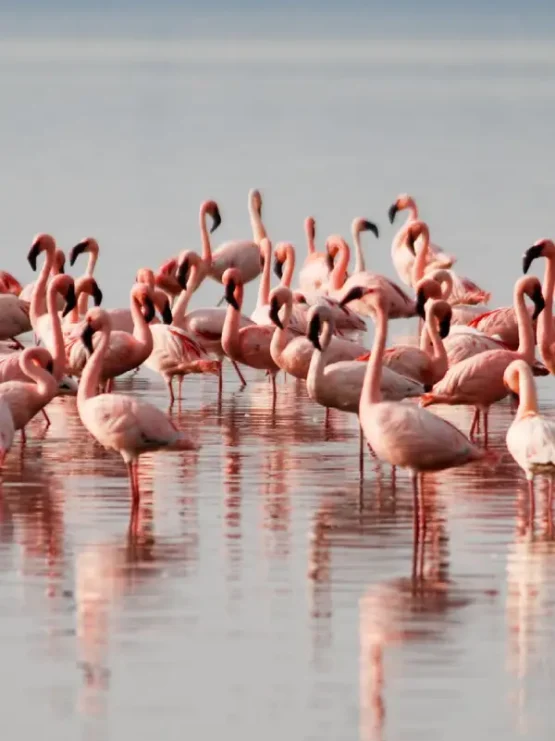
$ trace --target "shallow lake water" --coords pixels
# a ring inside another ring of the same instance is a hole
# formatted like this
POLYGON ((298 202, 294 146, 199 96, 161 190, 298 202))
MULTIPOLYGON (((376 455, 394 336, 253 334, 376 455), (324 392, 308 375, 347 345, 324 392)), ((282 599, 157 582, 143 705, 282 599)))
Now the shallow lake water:
MULTIPOLYGON (((13 738, 102 739, 254 738, 383 741, 548 738, 555 669, 555 534, 541 485, 531 514, 524 480, 503 444, 512 409, 504 402, 491 414, 491 444, 499 460, 427 477, 424 492, 426 527, 415 539, 411 481, 366 457, 364 480, 359 479, 357 419, 333 412, 326 427, 323 410, 310 403, 302 384, 279 378, 277 411, 272 415, 270 387, 263 376, 250 371, 244 392, 228 367, 223 400, 218 406, 216 379, 187 378, 175 421, 198 435, 200 452, 145 455, 139 475, 143 494, 137 531, 129 532, 130 501, 122 459, 99 448, 80 425, 74 399, 56 399, 49 408, 53 426, 45 433, 40 418, 30 426, 27 447, 13 446, 0 487, 0 622, 2 723, 13 738)), ((555 58, 551 42, 517 37, 473 40, 468 17, 462 38, 419 41, 414 35, 365 38, 355 16, 337 32, 303 23, 305 38, 276 37, 270 22, 256 30, 237 15, 232 38, 198 23, 193 38, 179 39, 182 17, 171 35, 171 13, 163 37, 158 18, 120 39, 124 24, 67 31, 67 17, 50 19, 45 32, 21 22, 0 44, 2 265, 25 282, 34 277, 24 259, 35 232, 50 231, 65 250, 90 233, 102 245, 97 274, 107 306, 124 306, 136 270, 199 244, 197 216, 201 200, 218 199, 224 220, 213 241, 249 236, 246 191, 258 186, 264 195, 264 215, 272 240, 291 239, 304 256, 303 218, 315 215, 319 248, 331 231, 347 235, 352 217, 361 215, 378 222, 382 236, 365 247, 370 267, 395 278, 389 251, 394 228, 387 223, 387 208, 400 191, 414 194, 437 242, 459 256, 458 268, 492 291, 492 306, 509 303, 524 249, 553 229, 555 58)), ((153 373, 118 380, 117 387, 166 408, 166 388, 153 373)), ((554 414, 552 378, 539 382, 542 408, 554 414)), ((222 288, 207 282, 194 305, 214 305, 222 288)), ((468 432, 469 411, 438 410, 468 432)), ((392 325, 391 338, 415 331, 413 322, 392 325)), ((247 312, 253 305, 255 286, 249 286, 247 312)))

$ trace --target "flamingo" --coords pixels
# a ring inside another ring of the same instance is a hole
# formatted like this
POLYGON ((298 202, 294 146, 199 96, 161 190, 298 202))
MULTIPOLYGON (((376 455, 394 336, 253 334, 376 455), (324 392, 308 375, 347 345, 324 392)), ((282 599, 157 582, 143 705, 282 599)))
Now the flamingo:
MULTIPOLYGON (((426 268, 430 247, 429 226, 423 221, 417 220, 410 223, 407 228, 406 241, 409 248, 415 251, 416 257, 413 264, 412 285, 416 286, 426 273, 426 268), (416 253, 416 241, 420 237, 422 241, 416 253)), ((486 303, 490 300, 491 294, 483 290, 475 283, 469 279, 458 275, 455 271, 449 270, 451 283, 448 301, 452 304, 475 304, 486 303)))
POLYGON ((418 506, 418 475, 464 465, 484 458, 484 453, 471 443, 466 436, 453 425, 431 413, 413 404, 383 400, 383 358, 386 344, 389 309, 386 295, 374 288, 370 288, 368 301, 373 303, 373 313, 376 318, 376 331, 372 350, 365 370, 364 381, 359 404, 359 420, 364 436, 377 458, 392 465, 407 469, 412 473, 415 510, 418 506))
POLYGON ((20 282, 10 273, 4 270, 0 270, 0 293, 8 293, 12 294, 16 296, 20 296, 22 289, 20 282))
POLYGON ((452 405, 471 405, 476 407, 470 433, 471 438, 481 411, 484 415, 484 438, 486 447, 488 443, 488 415, 490 406, 505 397, 508 392, 503 382, 503 373, 513 359, 523 359, 531 366, 534 362, 534 339, 531 319, 524 303, 524 295, 529 296, 535 304, 534 319, 540 314, 545 304, 538 279, 533 277, 520 278, 515 284, 514 293, 514 305, 518 320, 520 342, 518 350, 498 349, 480 353, 451 366, 441 381, 435 385, 431 393, 425 394, 420 402, 424 406, 441 403, 452 405))
MULTIPOLYGON (((270 345, 270 354, 276 365, 287 373, 297 378, 305 380, 307 376, 314 347, 312 342, 305 335, 292 338, 288 330, 293 305, 291 290, 285 286, 279 286, 270 293, 270 318, 276 326, 270 345), (279 315, 283 306, 282 316, 279 315)), ((358 343, 333 336, 326 354, 326 360, 328 364, 344 360, 354 360, 367 350, 358 343)), ((321 307, 320 318, 323 321, 331 316, 334 322, 334 314, 328 307, 321 307)))
MULTIPOLYGON (((30 310, 29 314, 32 327, 35 328, 38 317, 48 313, 46 293, 48 283, 51 278, 63 272, 63 269, 52 274, 56 269, 57 256, 58 252, 54 238, 50 234, 39 233, 34 238, 30 249, 27 256, 27 259, 34 273, 37 269, 37 259, 41 253, 45 252, 45 259, 41 270, 37 279, 33 284, 30 305, 30 310)), ((59 301, 61 305, 57 310, 63 309, 63 298, 59 296, 59 301)))
POLYGON ((529 492, 532 497, 534 493, 534 479, 537 474, 547 474, 550 479, 550 492, 552 493, 555 470, 555 422, 539 414, 536 388, 529 365, 523 360, 513 360, 505 370, 503 379, 507 388, 520 398, 517 413, 506 434, 507 448, 516 462, 525 473, 529 484, 529 492))
MULTIPOLYGON (((390 207, 388 213, 390 223, 393 225, 397 212, 408 209, 409 213, 407 220, 397 233, 393 239, 391 253, 394 266, 402 282, 408 286, 412 286, 412 276, 415 253, 414 248, 407 245, 406 240, 407 230, 409 225, 419 219, 418 208, 413 198, 407 194, 401 194, 390 207)), ((426 258, 426 267, 450 268, 456 261, 456 257, 446 254, 438 245, 430 244, 430 248, 426 258)))
POLYGON ((8 404, 12 417, 15 430, 22 430, 22 440, 25 441, 25 427, 36 414, 44 409, 56 394, 59 385, 54 376, 54 366, 52 356, 46 348, 38 347, 32 347, 24 349, 19 357, 19 363, 22 371, 30 381, 11 380, 0 384, 0 397, 8 404))
MULTIPOLYGON (((307 316, 310 305, 325 305, 334 313, 335 328, 338 333, 342 331, 366 331, 366 323, 361 317, 347 307, 340 307, 339 302, 324 294, 316 295, 312 292, 310 304, 302 292, 297 291, 293 292, 293 301, 290 328, 294 331, 305 334, 307 327, 307 316)), ((276 245, 274 256, 274 271, 281 282, 280 285, 290 289, 295 266, 295 248, 290 242, 281 242, 276 245)))
MULTIPOLYGON (((415 302, 401 288, 384 276, 364 270, 354 274, 345 280, 346 272, 350 257, 350 251, 346 242, 339 235, 333 235, 326 241, 326 248, 331 258, 337 258, 329 280, 329 294, 338 299, 343 306, 345 296, 349 295, 352 289, 356 287, 363 288, 374 287, 378 288, 387 294, 390 318, 406 318, 414 316, 416 312, 415 302)), ((371 315, 366 303, 366 292, 361 299, 354 301, 353 309, 359 314, 365 316, 371 315)))
POLYGON ((0 471, 3 467, 5 458, 12 446, 15 430, 13 419, 9 405, 3 398, 0 390, 0 471))
POLYGON ((240 317, 243 298, 243 284, 240 271, 235 268, 228 268, 222 277, 222 282, 225 287, 225 298, 228 303, 226 318, 224 324, 221 341, 222 347, 227 356, 236 362, 246 365, 252 368, 266 370, 271 375, 273 407, 275 409, 276 397, 275 376, 279 368, 271 357, 270 346, 275 327, 256 325, 240 328, 240 317))
MULTIPOLYGON (((149 323, 153 319, 155 311, 153 300, 153 290, 147 285, 137 282, 132 288, 130 294, 130 303, 134 326, 133 335, 123 331, 112 331, 110 322, 110 344, 102 355, 102 363, 99 375, 101 382, 105 388, 106 392, 111 391, 113 384, 113 379, 142 365, 150 355, 153 350, 153 337, 149 323)), ((66 346, 68 366, 72 375, 81 376, 87 363, 86 347, 77 339, 73 333, 73 341, 66 346)))
POLYGON ((192 451, 201 448, 198 444, 176 428, 168 418, 156 407, 146 402, 137 400, 131 396, 114 393, 96 395, 103 376, 104 362, 110 346, 111 321, 109 316, 103 309, 93 308, 87 312, 82 340, 90 355, 83 372, 77 398, 78 413, 83 424, 92 436, 106 449, 119 452, 127 466, 133 505, 137 505, 140 499, 138 468, 139 456, 143 453, 162 449, 192 451), (96 332, 100 332, 100 341, 94 343, 93 338, 96 332))
MULTIPOLYGON (((222 397, 223 387, 222 360, 226 356, 222 346, 221 339, 226 316, 226 309, 214 307, 196 309, 190 312, 186 312, 193 290, 200 284, 198 274, 202 274, 202 258, 194 251, 185 251, 180 255, 177 273, 183 292, 176 306, 174 313, 174 325, 188 333, 197 341, 205 352, 215 355, 220 362, 219 369, 218 398, 222 397)), ((246 386, 246 381, 236 361, 229 359, 239 378, 242 386, 246 386)), ((241 314, 240 321, 240 328, 255 325, 252 320, 241 314)))
POLYGON ((523 259, 523 272, 527 273, 532 261, 542 256, 546 258, 546 267, 543 288, 543 294, 545 301, 545 308, 538 320, 537 335, 540 356, 551 374, 555 374, 555 336, 552 310, 553 304, 553 293, 555 286, 555 243, 547 238, 538 241, 525 252, 523 259))
POLYGON ((307 217, 304 223, 307 242, 308 253, 299 274, 299 284, 301 292, 311 294, 318 294, 324 291, 330 274, 330 268, 327 252, 317 252, 315 246, 315 221, 313 217, 307 217))
MULTIPOLYGON (((420 348, 409 345, 395 345, 384 352, 383 362, 385 366, 406 377, 411 378, 430 388, 444 376, 448 368, 448 358, 444 344, 444 340, 449 334, 452 309, 448 303, 442 300, 432 299, 427 302, 425 309, 425 322, 421 332, 420 348)), ((359 362, 369 360, 370 352, 358 357, 359 362)), ((355 287, 355 295, 360 295, 355 287)))
POLYGON ((212 262, 210 270, 210 277, 219 282, 223 282, 223 275, 227 269, 232 268, 239 270, 243 284, 252 281, 260 275, 262 269, 259 249, 262 239, 268 236, 262 221, 262 198, 258 190, 250 190, 248 198, 248 204, 253 236, 253 240, 236 240, 223 243, 212 254, 212 262))
POLYGON ((263 267, 260 279, 256 306, 250 317, 254 324, 271 326, 272 323, 269 314, 270 307, 269 300, 270 287, 271 283, 272 251, 272 247, 270 242, 267 238, 263 238, 260 243, 260 259, 263 267))

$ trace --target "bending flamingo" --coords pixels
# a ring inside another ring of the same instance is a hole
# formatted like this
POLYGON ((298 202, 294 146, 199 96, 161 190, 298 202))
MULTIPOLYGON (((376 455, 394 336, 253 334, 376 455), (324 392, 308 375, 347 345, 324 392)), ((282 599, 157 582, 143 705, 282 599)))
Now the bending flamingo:
POLYGON ((504 382, 508 389, 518 396, 519 402, 517 413, 506 434, 507 447, 513 458, 525 473, 529 484, 530 496, 534 494, 534 479, 537 474, 546 474, 550 479, 550 492, 553 493, 553 478, 555 474, 555 422, 539 414, 536 388, 529 366, 524 360, 514 360, 506 368, 504 374, 504 382))
MULTIPOLYGON (((407 245, 406 238, 408 227, 411 223, 419 219, 418 208, 413 198, 407 194, 401 194, 390 207, 388 212, 390 223, 393 224, 397 213, 408 208, 409 212, 407 220, 393 238, 391 253, 394 266, 402 282, 408 286, 412 286, 412 274, 415 257, 414 248, 407 245)), ((456 257, 446 254, 438 245, 430 244, 430 248, 426 258, 426 268, 436 267, 450 268, 456 261, 456 257)))
POLYGON ((441 403, 452 405, 471 405, 475 407, 475 413, 470 433, 471 438, 478 421, 479 413, 484 412, 484 431, 486 447, 488 442, 488 415, 490 406, 505 397, 508 393, 503 381, 504 371, 512 360, 523 359, 531 366, 534 362, 534 340, 532 323, 524 302, 524 294, 528 295, 535 304, 534 319, 543 310, 545 303, 542 295, 539 281, 531 276, 516 281, 514 292, 514 304, 518 320, 520 343, 516 352, 505 349, 492 350, 475 355, 450 367, 443 379, 436 385, 431 393, 424 395, 421 402, 423 406, 441 403))
POLYGON ((260 254, 259 247, 262 239, 267 236, 262 220, 262 198, 258 190, 250 190, 248 200, 249 211, 254 240, 238 240, 227 242, 219 246, 212 254, 212 263, 210 271, 210 277, 219 282, 223 282, 223 275, 227 269, 233 268, 239 271, 243 284, 251 281, 260 275, 261 269, 260 254))
POLYGON ((407 469, 411 472, 413 480, 415 509, 418 509, 418 474, 460 466, 483 458, 484 453, 477 448, 454 426, 424 409, 412 404, 383 400, 382 379, 384 368, 382 363, 387 337, 388 313, 387 299, 379 290, 371 289, 370 298, 374 303, 373 312, 376 317, 376 330, 373 347, 366 369, 359 407, 359 419, 364 436, 377 457, 391 465, 407 469))
POLYGON ((155 406, 127 395, 117 394, 96 394, 101 381, 105 357, 110 345, 110 318, 103 309, 95 308, 88 312, 82 338, 83 343, 91 355, 84 370, 78 392, 77 403, 80 419, 88 431, 104 448, 114 450, 120 454, 127 466, 133 503, 137 505, 140 498, 138 467, 139 456, 143 453, 162 449, 171 450, 198 450, 200 446, 173 425, 171 421, 155 406), (95 332, 100 332, 100 341, 93 343, 95 332))
MULTIPOLYGON (((270 318, 276 326, 270 345, 270 354, 276 365, 287 373, 299 379, 306 379, 315 345, 305 335, 293 337, 288 330, 293 307, 291 290, 284 286, 279 286, 270 293, 270 318)), ((326 354, 326 363, 329 364, 344 360, 355 360, 367 349, 358 343, 333 336, 326 354)), ((320 307, 320 321, 329 320, 331 325, 334 320, 332 311, 326 307, 320 307)))

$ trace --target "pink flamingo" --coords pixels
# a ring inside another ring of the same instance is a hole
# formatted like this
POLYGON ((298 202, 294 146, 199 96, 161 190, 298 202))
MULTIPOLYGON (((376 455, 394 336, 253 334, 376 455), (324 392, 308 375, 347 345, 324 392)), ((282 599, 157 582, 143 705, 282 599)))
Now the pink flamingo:
POLYGON ((307 241, 308 253, 299 274, 299 284, 301 292, 311 295, 320 293, 324 290, 330 275, 330 268, 327 252, 317 252, 315 246, 315 221, 313 217, 308 217, 304 222, 307 241))
POLYGON ((555 286, 555 243, 547 238, 538 241, 525 252, 523 259, 523 272, 527 273, 532 261, 542 256, 546 258, 546 267, 543 288, 543 294, 545 302, 545 308, 538 319, 537 338, 541 358, 551 374, 555 374, 555 339, 552 309, 553 305, 553 293, 555 286))
POLYGON ((248 203, 251 225, 253 232, 253 240, 237 240, 226 242, 213 251, 210 272, 210 277, 219 282, 223 282, 223 275, 227 269, 232 268, 239 270, 243 284, 252 281, 260 275, 262 269, 259 249, 262 239, 268 236, 262 221, 262 198, 258 190, 250 190, 248 198, 248 203))
POLYGON ((416 405, 383 400, 382 377, 385 369, 382 363, 386 344, 389 309, 386 297, 378 290, 370 288, 370 300, 374 302, 373 313, 376 317, 376 330, 373 347, 365 372, 364 383, 360 397, 359 418, 364 436, 377 457, 393 466, 397 466, 410 470, 413 480, 415 509, 418 509, 418 474, 460 466, 484 458, 484 453, 477 448, 453 425, 416 405))
POLYGON ((537 474, 547 474, 550 479, 550 494, 553 490, 553 478, 555 474, 555 422, 539 414, 536 388, 529 365, 523 360, 514 360, 506 368, 503 376, 506 387, 520 399, 517 413, 506 434, 507 447, 513 458, 525 473, 529 484, 529 492, 532 497, 534 493, 534 479, 537 474))
MULTIPOLYGON (((329 280, 329 292, 331 296, 337 298, 342 305, 345 303, 344 299, 354 287, 365 288, 378 288, 387 295, 390 314, 390 318, 406 318, 414 316, 416 312, 415 302, 401 288, 384 276, 364 270, 354 274, 345 281, 346 272, 350 257, 350 251, 346 242, 338 234, 328 238, 326 245, 329 256, 336 261, 329 280)), ((366 304, 366 292, 363 298, 352 302, 354 311, 363 316, 369 316, 371 311, 372 303, 366 304)))
MULTIPOLYGON (((310 305, 323 305, 327 306, 334 315, 336 332, 366 331, 366 323, 361 317, 347 307, 340 307, 339 302, 324 294, 316 295, 312 294, 311 304, 301 292, 295 291, 293 295, 293 302, 290 329, 295 332, 306 333, 307 325, 307 316, 310 305)), ((284 287, 291 288, 295 265, 295 250, 292 244, 288 242, 281 242, 276 245, 274 256, 274 271, 284 287)))
MULTIPOLYGON (((52 261, 49 273, 42 289, 41 290, 43 300, 44 298, 45 288, 49 279, 64 273, 65 260, 66 260, 64 252, 60 249, 55 247, 52 261)), ((25 285, 18 296, 23 300, 31 303, 35 289, 36 281, 34 281, 25 285)), ((63 308, 64 304, 63 298, 58 295, 58 309, 60 312, 63 308)), ((34 271, 36 268, 36 263, 33 269, 34 271)))
MULTIPOLYGON (((132 288, 130 294, 130 304, 134 325, 133 334, 120 331, 112 331, 110 321, 110 340, 109 345, 103 354, 100 375, 101 382, 107 392, 111 391, 113 384, 113 379, 142 365, 153 351, 153 337, 149 323, 153 319, 155 311, 153 300, 153 290, 148 286, 138 282, 132 288)), ((76 339, 73 333, 73 340, 66 348, 70 372, 74 375, 79 377, 83 374, 87 361, 86 347, 76 339)))
MULTIPOLYGON (((409 286, 413 286, 412 279, 413 265, 415 258, 414 248, 407 245, 406 238, 408 226, 419 219, 418 209, 413 198, 407 194, 401 194, 390 207, 388 212, 390 223, 393 224, 397 213, 402 210, 409 209, 408 219, 394 237, 391 251, 393 264, 402 282, 409 286)), ((438 245, 430 244, 426 259, 426 268, 434 267, 443 268, 450 268, 456 261, 456 257, 446 254, 438 245)))
POLYGON ((488 415, 490 406, 505 397, 508 393, 503 381, 503 373, 512 360, 523 359, 531 366, 534 362, 534 340, 532 323, 524 302, 524 294, 528 295, 535 304, 534 319, 543 309, 545 304, 541 291, 541 286, 537 278, 527 277, 516 281, 514 292, 514 304, 518 320, 520 341, 518 352, 502 349, 492 350, 475 355, 450 367, 443 379, 436 385, 431 393, 424 395, 421 401, 423 406, 441 403, 452 405, 471 405, 476 407, 470 433, 472 438, 481 411, 484 416, 484 424, 485 446, 488 442, 488 415))
POLYGON ((176 428, 168 418, 155 406, 127 395, 117 393, 96 395, 103 376, 104 361, 110 346, 110 317, 103 309, 93 308, 86 314, 86 324, 82 337, 83 344, 91 354, 82 375, 77 397, 78 412, 82 423, 93 437, 106 449, 118 451, 127 466, 133 504, 137 505, 140 498, 138 467, 139 456, 143 453, 162 449, 171 450, 198 450, 200 446, 176 428), (96 332, 100 332, 100 342, 92 342, 96 332))
POLYGON ((255 324, 262 325, 271 325, 272 323, 269 314, 270 307, 269 298, 271 283, 272 251, 272 247, 270 242, 267 238, 263 238, 260 243, 260 259, 263 267, 260 279, 256 306, 250 317, 255 324))
MULTIPOLYGON (((425 322, 421 332, 420 347, 408 345, 395 345, 384 352, 383 362, 385 366, 404 376, 415 380, 430 388, 444 376, 449 366, 447 353, 444 342, 450 331, 450 322, 452 310, 449 304, 445 301, 432 299, 427 302, 425 309, 425 322)), ((370 352, 358 358, 359 361, 367 361, 370 356, 370 352)))
MULTIPOLYGON (((430 238, 428 225, 419 219, 410 223, 407 229, 406 240, 407 246, 415 252, 416 256, 413 265, 412 285, 416 286, 420 280, 424 277, 430 248, 430 238), (422 241, 416 254, 416 241, 420 237, 422 241)), ((450 304, 473 304, 486 303, 490 300, 491 294, 486 292, 469 279, 460 276, 450 269, 449 274, 451 278, 451 288, 448 300, 450 304)))
POLYGON ((13 275, 6 271, 0 269, 0 293, 9 293, 17 296, 21 295, 22 287, 20 283, 13 275))
POLYGON ((0 471, 3 467, 5 458, 12 445, 15 432, 14 424, 9 404, 0 396, 0 471))
MULTIPOLYGON (((279 286, 270 293, 270 318, 276 326, 270 345, 270 354, 276 365, 287 373, 297 378, 305 380, 307 376, 314 347, 313 343, 305 335, 292 337, 288 329, 293 306, 291 290, 285 286, 279 286), (279 315, 283 306, 282 316, 279 315)), ((328 364, 344 360, 355 360, 367 349, 358 343, 333 336, 326 354, 326 360, 328 364)), ((332 311, 326 307, 321 307, 320 320, 334 316, 332 311)))
POLYGON ((279 369, 272 357, 270 351, 270 346, 275 327, 255 325, 241 328, 240 323, 241 310, 243 299, 243 285, 240 271, 234 268, 230 268, 222 275, 222 282, 225 288, 225 298, 228 303, 227 315, 224 324, 221 341, 224 352, 234 361, 248 366, 252 368, 266 370, 270 375, 272 384, 273 408, 275 408, 276 398, 275 376, 279 369))
MULTIPOLYGON (((226 356, 221 343, 222 334, 226 316, 226 309, 213 307, 196 309, 187 313, 188 304, 193 292, 198 285, 200 280, 198 276, 202 274, 202 258, 194 251, 184 251, 180 257, 177 273, 183 292, 175 308, 174 315, 174 325, 188 333, 198 342, 205 352, 215 355, 220 362, 219 372, 218 395, 221 399, 223 388, 222 359, 226 356)), ((242 385, 246 386, 246 382, 237 363, 230 359, 242 385)), ((240 321, 240 328, 255 325, 252 320, 241 314, 240 321)))
POLYGON ((0 384, 0 396, 9 406, 13 421, 15 430, 22 430, 22 440, 25 441, 25 427, 36 414, 44 409, 56 394, 58 389, 58 383, 53 374, 54 368, 52 356, 46 348, 32 347, 24 350, 19 357, 20 368, 30 381, 11 380, 0 384))

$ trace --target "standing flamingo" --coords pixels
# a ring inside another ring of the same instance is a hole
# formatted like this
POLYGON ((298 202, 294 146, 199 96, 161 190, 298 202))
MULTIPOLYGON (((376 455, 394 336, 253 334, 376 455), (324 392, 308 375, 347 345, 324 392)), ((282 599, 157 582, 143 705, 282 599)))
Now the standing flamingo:
POLYGON ((555 286, 555 243, 547 238, 538 241, 525 252, 523 259, 523 272, 527 273, 532 261, 542 256, 546 258, 546 267, 543 288, 543 294, 545 301, 545 308, 538 319, 537 338, 541 358, 551 374, 555 374, 555 335, 553 317, 553 294, 555 286))
MULTIPOLYGON (((288 330, 292 309, 292 294, 289 288, 280 285, 270 293, 270 318, 276 326, 270 345, 270 353, 277 366, 294 377, 306 380, 314 347, 310 339, 304 335, 293 337, 288 330)), ((326 354, 326 363, 330 364, 344 360, 354 360, 366 351, 366 347, 352 341, 333 336, 326 354)), ((322 321, 334 316, 330 309, 323 307, 319 317, 322 321)))
POLYGON ((212 263, 210 271, 210 277, 219 282, 223 282, 223 275, 227 269, 232 268, 239 270, 243 284, 251 281, 260 275, 262 268, 261 264, 259 247, 262 239, 267 236, 262 220, 262 198, 258 190, 250 190, 248 199, 249 211, 254 240, 237 240, 226 242, 212 252, 212 263))
MULTIPOLYGON (((393 224, 397 213, 402 210, 409 209, 409 214, 407 220, 393 238, 391 253, 394 266, 402 282, 408 286, 412 286, 412 274, 415 257, 414 248, 407 245, 406 238, 409 225, 419 219, 418 208, 413 198, 407 194, 401 194, 390 207, 388 212, 390 223, 393 224)), ((456 262, 456 257, 446 254, 438 245, 430 244, 429 252, 426 256, 426 267, 449 268, 456 262)))
POLYGON ((311 295, 320 293, 324 290, 330 275, 330 267, 327 252, 317 252, 315 246, 315 221, 313 217, 308 217, 305 221, 305 230, 307 241, 308 253, 299 274, 299 284, 301 292, 311 295))
POLYGON ((460 466, 483 458, 484 453, 477 448, 453 425, 416 405, 383 400, 382 385, 383 366, 382 362, 386 344, 389 309, 386 297, 378 290, 370 288, 369 292, 376 318, 376 330, 373 347, 365 372, 364 383, 360 397, 359 418, 362 430, 368 443, 378 458, 392 465, 410 470, 413 480, 415 508, 418 508, 418 474, 460 466))
POLYGON ((1 395, 1 384, 0 387, 0 471, 3 467, 5 458, 11 448, 15 431, 14 423, 9 405, 3 398, 1 395))
POLYGON ((534 495, 534 479, 537 474, 547 474, 550 479, 550 492, 553 492, 553 478, 555 474, 555 422, 539 414, 536 388, 529 365, 523 360, 514 360, 506 368, 504 374, 504 382, 508 389, 518 396, 519 402, 517 413, 506 434, 507 447, 513 458, 525 473, 528 481, 530 496, 534 495))
POLYGON ((225 298, 228 303, 227 313, 222 334, 222 347, 227 356, 236 362, 257 369, 262 369, 268 371, 271 377, 273 406, 275 409, 276 396, 275 376, 279 369, 272 357, 270 351, 270 346, 275 327, 255 325, 240 328, 240 319, 243 296, 243 285, 240 271, 234 268, 229 268, 222 277, 222 281, 225 288, 225 298))
MULTIPOLYGON (((336 298, 344 305, 344 297, 350 294, 351 290, 356 287, 363 288, 378 288, 387 294, 390 318, 406 318, 414 316, 416 312, 415 302, 401 288, 384 276, 364 270, 354 274, 345 280, 346 272, 350 257, 350 252, 347 244, 338 234, 328 238, 326 245, 327 251, 331 258, 336 259, 329 281, 329 292, 331 296, 336 298)), ((353 302, 352 308, 359 314, 366 316, 371 315, 372 303, 366 305, 366 292, 362 298, 353 302)))
POLYGON ((533 277, 524 277, 516 282, 514 290, 514 303, 518 321, 520 342, 518 351, 503 349, 492 350, 475 355, 450 367, 443 379, 435 385, 431 393, 424 395, 421 402, 423 406, 441 403, 452 405, 471 405, 475 407, 475 413, 470 432, 471 438, 477 425, 480 411, 484 413, 484 438, 486 447, 488 443, 488 415, 490 406, 505 397, 508 392, 503 381, 503 373, 512 360, 523 359, 531 366, 534 362, 534 339, 531 319, 524 303, 524 294, 528 295, 535 304, 534 319, 540 314, 545 304, 538 279, 533 277))
POLYGON ((22 431, 22 440, 25 441, 25 427, 36 414, 44 409, 56 394, 58 388, 58 384, 53 374, 54 370, 53 360, 51 355, 46 348, 38 347, 24 349, 19 358, 21 369, 25 375, 32 382, 14 380, 0 383, 0 397, 9 405, 15 429, 22 431))
POLYGON ((155 406, 127 395, 117 394, 96 394, 103 375, 104 359, 110 345, 110 318, 106 312, 98 308, 93 308, 87 313, 86 324, 82 337, 83 344, 91 354, 82 375, 77 397, 77 403, 80 419, 88 431, 104 448, 114 450, 120 454, 127 466, 133 504, 137 506, 140 496, 138 470, 138 458, 143 453, 162 449, 171 450, 198 450, 200 446, 173 425, 171 421, 155 406), (96 332, 100 332, 100 341, 93 344, 93 337, 96 332))

